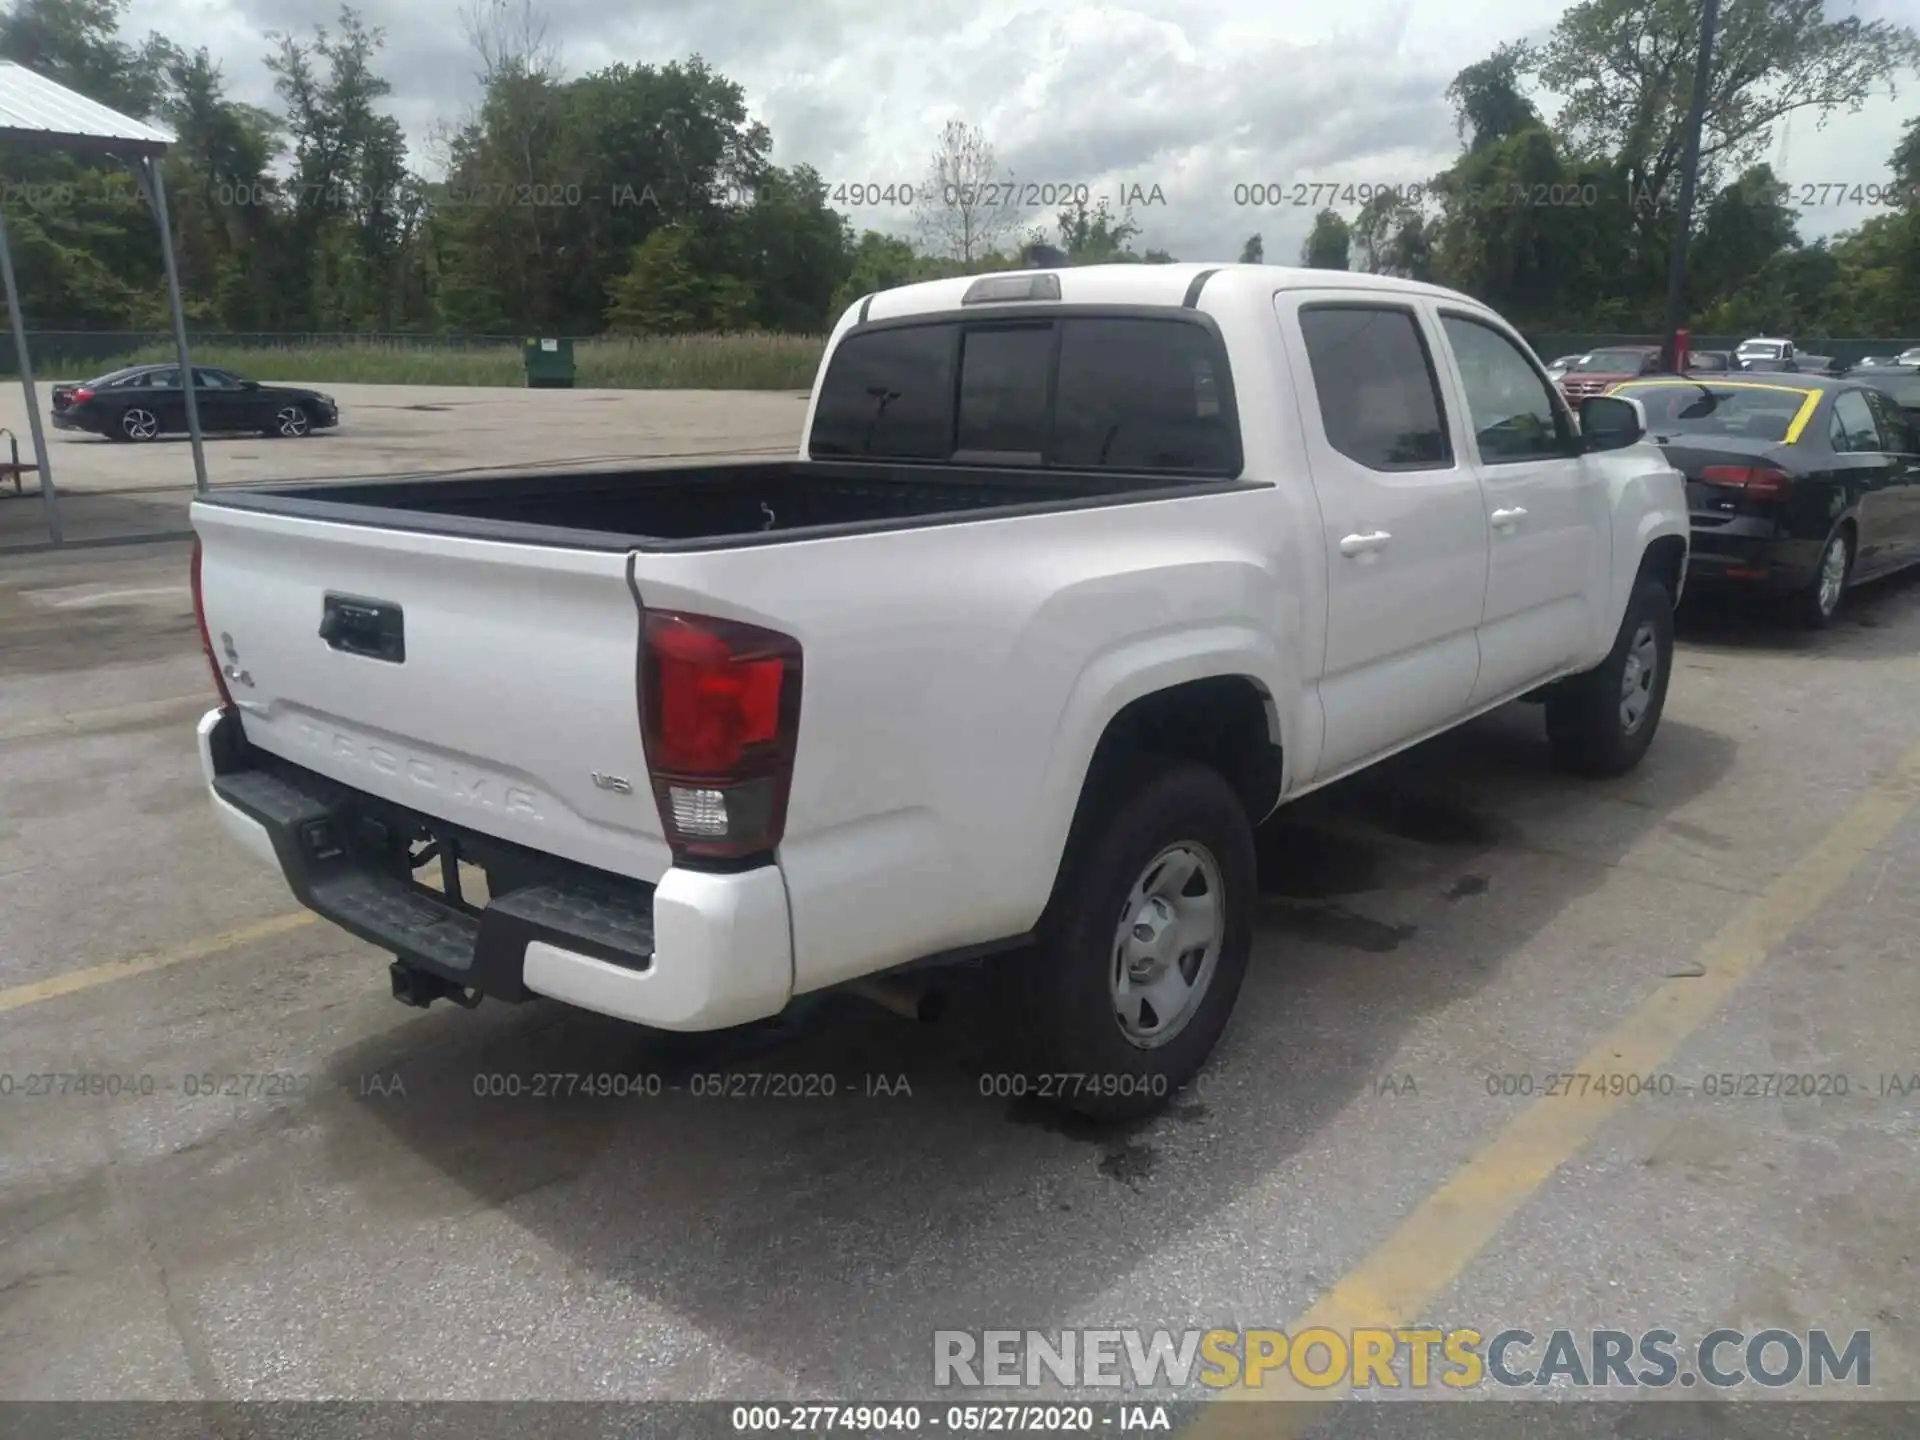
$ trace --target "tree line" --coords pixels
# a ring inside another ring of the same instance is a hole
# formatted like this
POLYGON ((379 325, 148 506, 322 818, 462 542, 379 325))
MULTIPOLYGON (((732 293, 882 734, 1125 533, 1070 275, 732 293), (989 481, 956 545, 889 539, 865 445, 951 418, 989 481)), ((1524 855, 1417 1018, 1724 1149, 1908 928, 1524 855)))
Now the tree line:
MULTIPOLYGON (((953 121, 934 140, 924 175, 884 199, 911 216, 911 235, 856 228, 813 166, 772 164, 773 136, 751 116, 744 90, 698 58, 564 75, 533 0, 477 0, 464 18, 480 84, 473 112, 430 136, 431 180, 384 104, 383 35, 348 6, 331 25, 271 36, 275 108, 235 101, 206 49, 120 34, 126 0, 16 0, 0 20, 0 54, 179 137, 163 165, 184 299, 192 327, 225 331, 573 334, 762 330, 819 334, 857 296, 917 279, 1035 264, 1173 261, 1145 240, 1139 211, 1071 193, 1048 227, 1032 225, 984 132, 953 121)), ((1583 0, 1538 45, 1510 44, 1459 72, 1448 91, 1459 129, 1459 158, 1423 183, 1329 187, 1298 263, 1408 276, 1464 289, 1530 327, 1617 333, 1654 331, 1660 321, 1702 0, 1583 0)), ((1920 66, 1920 42, 1909 27, 1828 16, 1819 0, 1725 0, 1709 88, 1690 255, 1689 310, 1696 330, 1871 335, 1920 334, 1920 117, 1908 122, 1891 157, 1863 157, 1859 175, 1785 185, 1766 161, 1779 137, 1892 92, 1920 66), (1821 205, 1868 205, 1872 218, 1835 238, 1805 241, 1800 231, 1821 205)), ((38 328, 157 329, 166 323, 166 291, 150 202, 131 172, 106 159, 0 146, 4 202, 29 324, 38 328)), ((1237 258, 1266 259, 1258 233, 1237 258)))

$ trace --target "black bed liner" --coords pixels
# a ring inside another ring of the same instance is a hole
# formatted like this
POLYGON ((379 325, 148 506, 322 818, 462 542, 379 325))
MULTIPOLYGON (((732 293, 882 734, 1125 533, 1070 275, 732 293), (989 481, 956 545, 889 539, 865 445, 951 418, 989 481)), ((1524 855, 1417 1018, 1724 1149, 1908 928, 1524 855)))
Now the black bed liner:
POLYGON ((708 465, 563 472, 526 471, 440 478, 306 482, 220 490, 195 503, 350 524, 612 551, 677 551, 728 548, 1252 489, 1257 483, 1228 477, 1025 469, 1012 467, 816 462, 795 460, 736 460, 708 465))

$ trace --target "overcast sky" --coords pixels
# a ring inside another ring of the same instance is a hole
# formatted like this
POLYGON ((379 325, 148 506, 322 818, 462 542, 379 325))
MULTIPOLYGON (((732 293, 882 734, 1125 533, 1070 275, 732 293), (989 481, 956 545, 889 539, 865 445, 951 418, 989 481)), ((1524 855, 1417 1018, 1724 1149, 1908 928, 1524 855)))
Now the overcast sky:
MULTIPOLYGON (((754 113, 771 128, 778 164, 812 163, 833 186, 917 182, 942 123, 953 117, 981 127, 1017 181, 1087 185, 1094 196, 1159 191, 1165 202, 1135 207, 1141 246, 1163 247, 1184 260, 1233 260, 1246 236, 1260 231, 1269 261, 1293 261, 1313 216, 1312 206, 1235 204, 1236 185, 1332 185, 1402 185, 1422 181, 1449 163, 1459 150, 1444 92, 1454 73, 1505 40, 1544 33, 1566 6, 1563 0, 1345 0, 1131 0, 1107 6, 1071 0, 1043 9, 1008 0, 925 0, 885 7, 872 0, 665 0, 628 8, 595 0, 546 0, 542 6, 568 75, 619 61, 661 63, 698 53, 745 89, 754 113)), ((413 139, 417 167, 434 170, 428 136, 435 122, 460 119, 478 93, 457 0, 363 0, 362 13, 388 35, 382 71, 395 85, 390 107, 413 139)), ((1801 232, 1808 240, 1859 223, 1872 209, 1829 203, 1835 187, 1880 183, 1904 118, 1920 112, 1911 89, 1896 102, 1882 98, 1820 130, 1804 115, 1775 140, 1774 159, 1787 179, 1804 187, 1801 232)), ((261 61, 272 29, 306 31, 323 9, 311 0, 135 0, 125 27, 131 37, 152 29, 213 51, 236 97, 272 105, 271 78, 261 61)), ((1829 0, 1854 14, 1914 20, 1914 0, 1829 0)), ((903 210, 846 207, 857 227, 904 229, 903 210)))

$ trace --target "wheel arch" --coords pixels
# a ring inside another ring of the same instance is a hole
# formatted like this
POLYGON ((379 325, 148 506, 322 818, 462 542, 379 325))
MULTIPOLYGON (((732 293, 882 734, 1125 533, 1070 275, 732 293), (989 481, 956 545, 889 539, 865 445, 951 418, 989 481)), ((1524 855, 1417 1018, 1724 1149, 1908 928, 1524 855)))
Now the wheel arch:
POLYGON ((1224 777, 1240 801, 1251 825, 1257 825, 1277 807, 1285 788, 1285 740, 1279 705, 1268 682, 1249 672, 1220 671, 1160 685, 1120 703, 1103 726, 1084 770, 1063 846, 1059 852, 1048 909, 1071 862, 1097 827, 1103 803, 1153 760, 1185 759, 1209 766, 1224 777))
POLYGON ((1688 552, 1688 540, 1680 535, 1664 534, 1655 537, 1647 544, 1641 557, 1636 583, 1644 576, 1659 580, 1677 606, 1683 589, 1688 552))

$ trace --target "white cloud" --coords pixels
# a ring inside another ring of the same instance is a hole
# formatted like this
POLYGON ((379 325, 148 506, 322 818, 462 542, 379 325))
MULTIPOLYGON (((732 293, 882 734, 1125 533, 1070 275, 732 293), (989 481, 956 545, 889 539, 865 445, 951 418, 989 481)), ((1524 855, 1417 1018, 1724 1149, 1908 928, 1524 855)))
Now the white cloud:
MULTIPOLYGON (((811 162, 833 184, 895 183, 919 177, 940 124, 949 117, 980 125, 1019 179, 1087 185, 1095 196, 1158 185, 1166 203, 1136 210, 1146 243, 1190 259, 1234 259, 1245 236, 1261 231, 1269 258, 1290 258, 1311 223, 1312 207, 1235 207, 1236 183, 1405 185, 1422 181, 1451 161, 1459 146, 1443 91, 1455 73, 1505 40, 1545 33, 1567 0, 1492 0, 1417 8, 1408 0, 1131 0, 1044 7, 1021 0, 930 0, 893 10, 851 0, 653 0, 643 12, 615 19, 597 0, 553 0, 540 6, 568 71, 576 74, 619 60, 657 62, 698 53, 745 89, 755 114, 771 127, 779 163, 811 162)), ((432 164, 427 140, 435 123, 459 118, 477 94, 455 0, 424 6, 363 0, 362 14, 387 31, 391 107, 414 141, 418 164, 432 164)), ((189 45, 207 44, 240 98, 272 104, 267 31, 308 28, 318 12, 308 0, 135 0, 126 27, 135 34, 153 28, 189 45)), ((1806 186, 1878 183, 1913 100, 1907 94, 1818 128, 1804 115, 1775 144, 1787 178, 1806 186)), ((1871 210, 1821 203, 1802 212, 1807 239, 1859 223, 1871 210)), ((905 229, 901 208, 851 210, 856 225, 905 229)), ((1863 0, 1858 13, 1893 17, 1912 0, 1863 0)))

